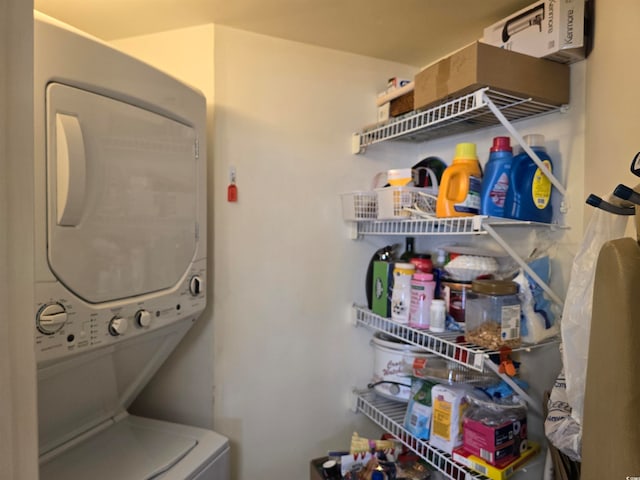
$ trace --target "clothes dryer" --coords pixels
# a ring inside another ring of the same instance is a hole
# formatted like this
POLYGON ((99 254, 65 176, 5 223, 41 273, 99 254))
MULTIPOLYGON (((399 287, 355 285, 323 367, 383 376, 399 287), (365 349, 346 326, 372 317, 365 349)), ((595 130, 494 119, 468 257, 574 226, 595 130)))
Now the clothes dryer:
POLYGON ((174 479, 225 480, 229 477, 228 440, 214 431, 129 415, 127 409, 203 311, 206 304, 206 101, 200 92, 78 30, 35 12, 34 33, 35 196, 36 204, 34 339, 38 372, 38 393, 40 476, 41 480, 112 479, 174 479))

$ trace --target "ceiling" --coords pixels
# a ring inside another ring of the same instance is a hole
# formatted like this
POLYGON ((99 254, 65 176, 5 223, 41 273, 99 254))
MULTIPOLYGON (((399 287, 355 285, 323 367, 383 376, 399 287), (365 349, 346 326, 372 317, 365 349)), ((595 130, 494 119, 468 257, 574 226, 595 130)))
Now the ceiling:
POLYGON ((420 67, 482 36, 483 28, 505 16, 530 4, 532 0, 253 0, 34 0, 34 8, 106 41, 210 23, 214 23, 281 38, 403 63, 420 67))

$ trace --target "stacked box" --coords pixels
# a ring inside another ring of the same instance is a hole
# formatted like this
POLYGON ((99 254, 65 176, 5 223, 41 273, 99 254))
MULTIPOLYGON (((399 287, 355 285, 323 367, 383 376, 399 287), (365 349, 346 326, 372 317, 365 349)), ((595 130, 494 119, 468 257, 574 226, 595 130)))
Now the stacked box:
POLYGON ((386 318, 391 317, 391 298, 393 282, 393 263, 384 261, 374 261, 373 270, 373 282, 370 288, 372 288, 372 312, 386 318))
POLYGON ((460 96, 483 87, 489 87, 501 92, 531 99, 545 104, 558 106, 568 104, 570 99, 570 66, 552 61, 518 53, 475 41, 469 45, 426 67, 415 76, 414 107, 418 109, 432 106, 454 96, 460 96))
POLYGON ((544 58, 563 63, 571 63, 584 59, 586 55, 585 20, 585 0, 540 0, 484 29, 483 42, 491 45, 540 58, 544 58))
POLYGON ((464 417, 463 424, 463 448, 471 454, 483 459, 493 466, 513 462, 527 447, 527 423, 526 414, 520 418, 505 421, 498 425, 492 426, 486 425, 479 421, 464 417))

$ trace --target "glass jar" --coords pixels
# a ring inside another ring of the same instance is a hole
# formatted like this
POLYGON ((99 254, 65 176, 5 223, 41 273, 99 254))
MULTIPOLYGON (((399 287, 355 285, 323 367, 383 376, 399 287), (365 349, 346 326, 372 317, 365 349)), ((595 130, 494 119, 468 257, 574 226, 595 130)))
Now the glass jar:
POLYGON ((448 315, 452 317, 456 324, 463 329, 465 328, 466 309, 467 295, 471 290, 472 285, 471 282, 466 282, 443 279, 441 284, 442 294, 444 298, 448 315))
POLYGON ((475 344, 492 350, 496 350, 503 346, 516 347, 521 344, 520 328, 521 316, 521 306, 518 294, 518 286, 514 281, 494 280, 476 280, 472 282, 472 287, 466 298, 466 313, 465 317, 466 323, 465 340, 475 344))

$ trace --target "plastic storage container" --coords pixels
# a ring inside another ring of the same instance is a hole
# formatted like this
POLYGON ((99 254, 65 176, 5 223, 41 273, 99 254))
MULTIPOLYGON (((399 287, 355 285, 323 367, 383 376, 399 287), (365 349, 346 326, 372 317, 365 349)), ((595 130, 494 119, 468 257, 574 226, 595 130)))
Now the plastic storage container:
POLYGON ((375 191, 359 191, 357 192, 351 192, 342 194, 342 203, 343 219, 347 221, 355 221, 374 220, 378 218, 377 195, 375 191))
POLYGON ((434 354, 425 353, 424 349, 404 342, 381 332, 377 332, 373 337, 371 343, 374 349, 373 362, 373 375, 374 391, 384 397, 399 401, 405 402, 409 400, 411 388, 411 377, 405 373, 405 365, 411 365, 416 358, 424 358, 427 362, 438 357, 434 354))
POLYGON ((469 281, 465 282, 447 279, 443 279, 441 283, 441 293, 444 298, 447 312, 458 325, 463 329, 465 325, 467 295, 471 290, 473 284, 469 281))
POLYGON ((482 174, 476 151, 476 145, 472 143, 460 143, 456 145, 454 158, 451 165, 445 169, 442 176, 436 204, 436 217, 447 217, 470 216, 479 214, 482 174))
POLYGON ((499 217, 504 217, 504 209, 505 201, 510 181, 510 174, 513 157, 512 149, 509 137, 494 137, 487 164, 486 164, 481 184, 481 200, 480 213, 484 215, 499 217))
MULTIPOLYGON (((515 156, 512 163, 509 186, 505 200, 504 215, 508 218, 545 223, 551 223, 553 218, 553 212, 551 203, 552 185, 550 180, 542 172, 537 165, 526 152, 522 151, 515 156)), ((524 141, 538 156, 545 166, 552 172, 553 168, 552 160, 546 152, 544 135, 533 134, 524 136, 524 141)))
POLYGON ((521 344, 520 327, 521 304, 518 295, 518 284, 512 281, 498 280, 475 280, 472 284, 471 292, 467 292, 465 321, 466 323, 465 340, 491 350, 496 350, 503 346, 516 347, 521 344))
POLYGON ((435 333, 441 333, 445 331, 446 327, 446 317, 445 304, 444 300, 440 299, 435 299, 431 301, 430 314, 430 323, 429 330, 435 333))
POLYGON ((410 327, 418 329, 428 329, 430 324, 430 308, 434 293, 435 287, 432 273, 415 272, 411 280, 411 298, 409 318, 408 323, 410 327))
POLYGON ((393 284, 391 302, 391 313, 392 319, 403 324, 408 324, 409 313, 411 298, 411 280, 412 276, 415 272, 415 266, 410 263, 396 263, 393 270, 393 284))

